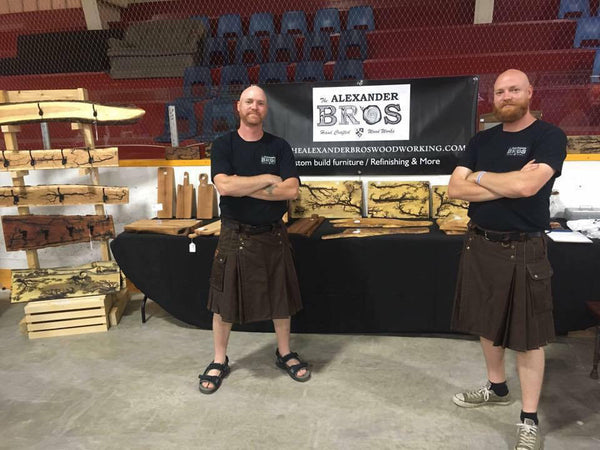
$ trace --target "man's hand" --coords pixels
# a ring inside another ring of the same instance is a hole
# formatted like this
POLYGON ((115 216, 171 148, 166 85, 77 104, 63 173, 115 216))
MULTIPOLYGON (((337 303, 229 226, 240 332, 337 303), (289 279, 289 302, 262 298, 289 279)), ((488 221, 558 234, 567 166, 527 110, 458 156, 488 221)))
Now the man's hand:
POLYGON ((220 195, 225 196, 242 197, 272 185, 276 185, 282 182, 282 180, 280 176, 269 174, 264 174, 253 176, 242 176, 234 175, 218 174, 214 176, 214 183, 220 195))

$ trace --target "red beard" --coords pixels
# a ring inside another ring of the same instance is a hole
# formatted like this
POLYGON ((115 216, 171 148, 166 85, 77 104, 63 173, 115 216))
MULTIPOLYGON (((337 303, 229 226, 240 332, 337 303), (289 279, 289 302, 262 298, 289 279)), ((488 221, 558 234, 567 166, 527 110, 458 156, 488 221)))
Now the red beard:
POLYGON ((494 116, 502 123, 509 123, 514 122, 520 119, 527 113, 529 105, 529 101, 526 101, 522 103, 506 103, 502 104, 499 109, 494 103, 493 112, 494 116), (510 107, 506 108, 504 107, 510 104, 510 107))

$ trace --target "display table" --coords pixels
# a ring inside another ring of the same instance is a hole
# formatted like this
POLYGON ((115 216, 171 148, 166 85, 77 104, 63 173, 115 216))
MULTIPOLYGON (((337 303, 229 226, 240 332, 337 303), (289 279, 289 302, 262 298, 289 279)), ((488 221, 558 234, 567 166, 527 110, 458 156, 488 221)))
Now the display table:
MULTIPOLYGON (((292 235, 291 240, 294 249, 304 308, 292 321, 292 332, 332 333, 449 333, 456 278, 463 236, 446 236, 435 228, 429 234, 322 240, 320 235, 332 233, 334 229, 326 221, 311 238, 292 235)), ((188 253, 190 238, 155 234, 121 233, 111 244, 114 256, 125 274, 141 291, 175 317, 187 323, 206 329, 211 329, 212 314, 206 308, 210 271, 218 237, 195 237, 196 253, 188 253)), ((586 309, 585 301, 600 300, 600 244, 560 244, 549 241, 549 257, 554 270, 553 285, 555 325, 558 334, 593 326, 593 318, 586 309)), ((237 330, 258 331, 273 330, 270 322, 236 325, 237 330)))

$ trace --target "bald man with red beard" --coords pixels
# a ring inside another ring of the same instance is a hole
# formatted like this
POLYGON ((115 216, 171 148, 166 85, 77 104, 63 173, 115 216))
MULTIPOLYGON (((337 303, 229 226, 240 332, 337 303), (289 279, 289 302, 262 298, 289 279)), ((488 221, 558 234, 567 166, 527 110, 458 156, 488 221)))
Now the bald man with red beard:
POLYGON ((526 74, 511 68, 499 75, 494 84, 494 114, 501 124, 477 134, 472 138, 450 179, 448 193, 450 197, 469 201, 469 230, 464 242, 457 283, 452 323, 454 330, 479 336, 486 364, 488 381, 482 387, 455 394, 452 401, 458 406, 468 408, 511 404, 511 400, 506 381, 504 357, 506 347, 516 351, 517 368, 522 391, 522 407, 515 449, 522 450, 543 448, 537 412, 543 381, 545 360, 543 347, 555 338, 552 310, 551 282, 552 270, 548 260, 545 230, 549 229, 549 198, 554 181, 560 175, 566 154, 566 136, 558 127, 534 118, 529 109, 533 89, 526 74))

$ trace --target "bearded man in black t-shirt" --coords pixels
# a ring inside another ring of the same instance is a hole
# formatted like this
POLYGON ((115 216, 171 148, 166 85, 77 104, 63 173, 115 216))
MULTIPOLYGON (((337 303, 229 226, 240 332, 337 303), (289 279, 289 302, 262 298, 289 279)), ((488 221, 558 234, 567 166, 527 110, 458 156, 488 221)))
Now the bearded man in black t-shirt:
POLYGON ((529 105, 533 90, 525 73, 512 69, 500 74, 494 85, 494 114, 502 124, 479 133, 472 138, 450 179, 448 193, 450 197, 469 201, 470 228, 464 243, 459 270, 453 315, 453 330, 479 335, 486 363, 488 382, 480 388, 456 394, 452 400, 460 407, 474 407, 486 405, 506 405, 510 403, 504 365, 505 347, 517 351, 517 367, 522 390, 522 409, 515 449, 541 449, 541 437, 538 426, 537 410, 544 373, 544 346, 554 338, 554 329, 550 283, 552 272, 547 256, 545 230, 549 229, 549 198, 555 178, 560 175, 566 154, 566 136, 559 128, 535 118, 530 112, 529 105))
POLYGON ((240 118, 240 128, 215 140, 211 152, 211 176, 220 195, 221 231, 211 273, 208 307, 213 313, 214 359, 200 377, 199 390, 207 395, 216 391, 230 371, 226 352, 232 324, 273 320, 277 340, 276 365, 287 372, 294 380, 304 382, 312 376, 307 363, 301 360, 297 353, 290 351, 290 317, 302 308, 300 293, 289 240, 282 218, 287 209, 287 201, 298 197, 299 177, 291 147, 286 141, 263 130, 263 121, 267 113, 267 99, 264 91, 258 86, 250 86, 242 92, 237 106, 240 118))

